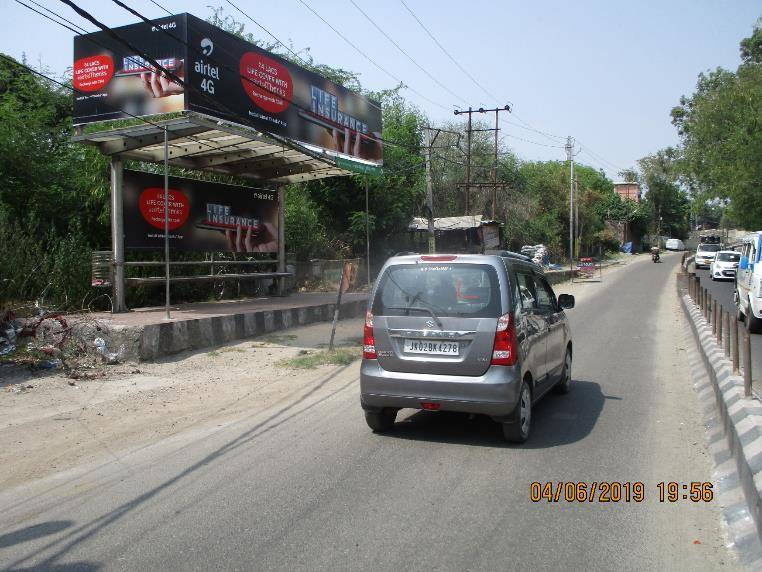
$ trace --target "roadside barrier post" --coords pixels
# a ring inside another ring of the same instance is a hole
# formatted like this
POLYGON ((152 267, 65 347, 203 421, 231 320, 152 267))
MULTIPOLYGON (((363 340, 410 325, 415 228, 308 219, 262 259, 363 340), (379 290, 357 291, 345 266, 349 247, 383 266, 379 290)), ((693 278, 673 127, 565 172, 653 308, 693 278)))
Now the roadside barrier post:
POLYGON ((709 312, 710 312, 709 317, 711 325, 712 333, 716 338, 717 329, 716 318, 716 300, 713 299, 710 293, 709 312))
POLYGON ((734 313, 731 318, 731 332, 732 336, 731 345, 731 357, 733 374, 739 374, 739 327, 737 317, 734 313))
POLYGON ((743 349, 742 353, 743 357, 743 369, 744 391, 745 397, 751 397, 751 383, 752 377, 751 362, 751 358, 750 335, 748 329, 744 327, 743 332, 743 349))
POLYGON ((723 315, 723 347, 726 358, 730 356, 730 343, 731 345, 730 324, 731 319, 730 312, 725 311, 723 315))
POLYGON ((723 326, 724 314, 725 312, 723 306, 719 303, 718 315, 716 320, 717 338, 718 343, 721 345, 724 343, 723 336, 723 326))

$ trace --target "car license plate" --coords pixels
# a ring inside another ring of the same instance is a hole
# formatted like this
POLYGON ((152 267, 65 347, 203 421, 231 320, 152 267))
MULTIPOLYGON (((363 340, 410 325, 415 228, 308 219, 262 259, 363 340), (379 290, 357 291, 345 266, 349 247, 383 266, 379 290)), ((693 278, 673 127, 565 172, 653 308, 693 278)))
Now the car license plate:
POLYGON ((404 346, 405 353, 413 353, 439 355, 459 355, 459 343, 457 342, 415 339, 405 339, 404 346))

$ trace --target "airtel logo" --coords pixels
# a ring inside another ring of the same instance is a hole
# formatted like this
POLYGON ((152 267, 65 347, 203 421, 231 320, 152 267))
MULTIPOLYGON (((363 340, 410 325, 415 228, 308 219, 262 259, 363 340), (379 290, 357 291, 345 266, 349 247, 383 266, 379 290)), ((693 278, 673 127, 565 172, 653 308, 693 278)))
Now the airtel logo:
POLYGON ((200 43, 201 48, 202 52, 206 57, 212 54, 214 48, 214 44, 210 38, 203 38, 200 43))

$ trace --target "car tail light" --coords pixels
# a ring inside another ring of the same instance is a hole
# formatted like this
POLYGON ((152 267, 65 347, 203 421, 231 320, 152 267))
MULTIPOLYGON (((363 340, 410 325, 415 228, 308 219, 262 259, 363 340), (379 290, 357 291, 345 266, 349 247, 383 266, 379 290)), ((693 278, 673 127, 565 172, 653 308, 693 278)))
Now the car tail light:
POLYGON ((441 405, 440 403, 432 402, 422 402, 421 405, 422 409, 430 411, 435 411, 440 410, 441 405))
POLYGON ((377 355, 375 346, 375 342, 373 328, 373 315, 369 310, 366 314, 363 339, 363 359, 377 359, 377 355))
POLYGON ((449 261, 453 261, 458 257, 455 255, 424 255, 420 257, 422 261, 438 262, 449 261))
POLYGON ((497 365, 510 366, 515 364, 518 356, 517 353, 518 347, 514 320, 510 314, 505 314, 498 319, 496 329, 493 350, 492 354, 491 365, 497 365))

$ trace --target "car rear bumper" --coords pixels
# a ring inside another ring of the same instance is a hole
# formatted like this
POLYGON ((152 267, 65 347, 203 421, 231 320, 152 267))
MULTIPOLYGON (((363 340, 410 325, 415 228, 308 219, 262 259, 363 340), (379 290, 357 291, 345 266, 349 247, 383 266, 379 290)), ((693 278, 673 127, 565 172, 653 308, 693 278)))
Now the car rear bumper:
POLYGON ((439 410, 464 412, 488 415, 499 420, 508 417, 514 410, 519 398, 520 372, 518 366, 491 366, 484 375, 477 377, 464 377, 428 374, 417 374, 387 371, 380 367, 376 360, 364 360, 361 367, 361 404, 364 410, 376 410, 384 407, 423 409, 422 403, 431 402, 439 404, 439 410))

